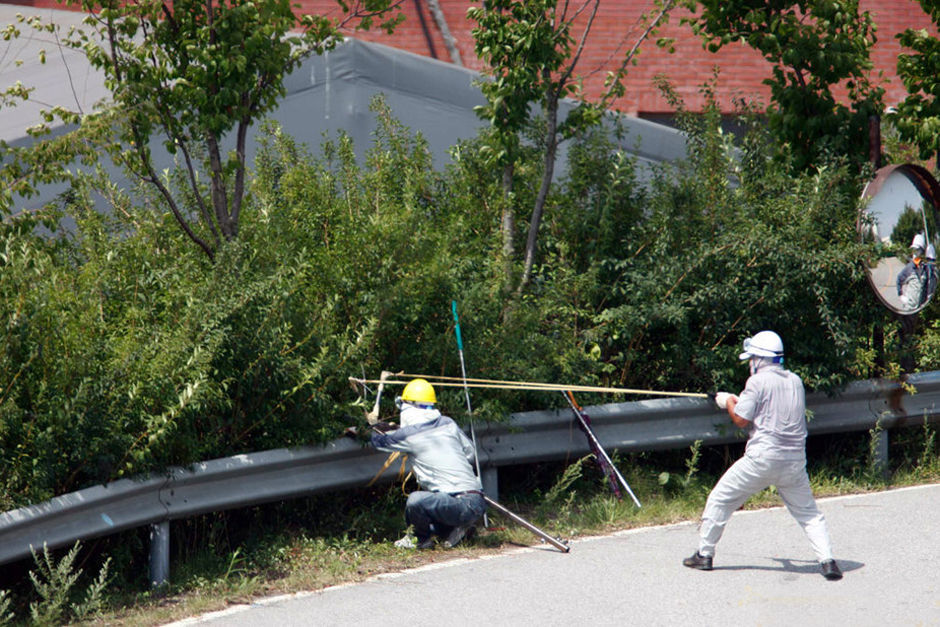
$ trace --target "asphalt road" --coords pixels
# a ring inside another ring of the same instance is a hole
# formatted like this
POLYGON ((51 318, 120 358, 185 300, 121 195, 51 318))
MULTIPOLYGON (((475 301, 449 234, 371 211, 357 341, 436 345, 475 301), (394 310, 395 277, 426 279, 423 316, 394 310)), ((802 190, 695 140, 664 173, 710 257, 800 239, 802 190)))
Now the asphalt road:
POLYGON ((481 559, 457 559, 408 571, 380 576, 362 583, 267 599, 175 623, 221 626, 354 625, 358 627, 465 625, 697 625, 865 626, 940 625, 940 484, 870 494, 818 500, 827 518, 836 556, 846 576, 835 583, 821 577, 808 542, 797 524, 783 508, 735 513, 717 549, 714 572, 701 572, 682 567, 681 559, 695 551, 698 526, 688 523, 632 530, 609 536, 573 541, 567 555, 545 545, 513 550, 481 559))

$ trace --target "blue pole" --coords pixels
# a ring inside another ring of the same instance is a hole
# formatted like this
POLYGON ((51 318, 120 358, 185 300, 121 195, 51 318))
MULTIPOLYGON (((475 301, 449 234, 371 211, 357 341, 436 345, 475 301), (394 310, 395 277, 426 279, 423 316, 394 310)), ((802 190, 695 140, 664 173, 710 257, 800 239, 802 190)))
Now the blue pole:
MULTIPOLYGON (((452 300, 452 311, 455 324, 455 331, 461 367, 461 371, 464 384, 465 397, 468 414, 470 421, 470 428, 471 438, 474 449, 474 456, 477 475, 482 483, 483 477, 480 468, 475 432, 472 414, 472 409, 469 394, 462 341, 456 300, 452 300)), ((488 518, 484 512, 484 526, 489 527, 488 518)))

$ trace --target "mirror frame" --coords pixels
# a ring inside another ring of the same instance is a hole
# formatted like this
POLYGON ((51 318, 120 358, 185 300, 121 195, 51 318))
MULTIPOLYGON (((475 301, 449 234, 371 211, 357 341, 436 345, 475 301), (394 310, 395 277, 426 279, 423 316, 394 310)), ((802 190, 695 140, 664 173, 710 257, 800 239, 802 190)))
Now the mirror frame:
MULTIPOLYGON (((865 187, 860 198, 864 200, 872 199, 879 193, 889 177, 897 173, 906 177, 913 185, 923 200, 928 201, 933 208, 934 216, 934 223, 940 227, 940 222, 937 218, 940 211, 940 185, 927 169, 915 164, 895 164, 878 169, 874 177, 865 187)), ((930 303, 933 298, 933 293, 916 309, 904 310, 888 302, 876 284, 872 274, 872 267, 866 263, 865 271, 869 284, 879 300, 886 308, 900 315, 915 315, 930 303)), ((864 242, 867 211, 867 206, 862 206, 859 211, 857 222, 857 231, 864 242)), ((940 249, 940 233, 932 233, 929 238, 928 244, 933 243, 940 249)))

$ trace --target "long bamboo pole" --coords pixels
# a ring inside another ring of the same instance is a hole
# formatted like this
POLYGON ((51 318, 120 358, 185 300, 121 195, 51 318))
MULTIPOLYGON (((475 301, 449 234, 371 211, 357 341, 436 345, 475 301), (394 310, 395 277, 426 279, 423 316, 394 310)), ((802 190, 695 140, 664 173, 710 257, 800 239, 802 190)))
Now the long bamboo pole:
MULTIPOLYGON (((405 385, 415 378, 424 378, 436 386, 445 387, 469 387, 478 388, 541 391, 565 391, 593 393, 650 395, 699 398, 709 398, 710 394, 704 393, 662 391, 642 389, 533 382, 501 380, 477 379, 469 378, 465 380, 461 378, 422 374, 393 373, 391 378, 385 380, 384 385, 405 385)), ((349 377, 350 382, 362 384, 379 384, 380 380, 349 377)))

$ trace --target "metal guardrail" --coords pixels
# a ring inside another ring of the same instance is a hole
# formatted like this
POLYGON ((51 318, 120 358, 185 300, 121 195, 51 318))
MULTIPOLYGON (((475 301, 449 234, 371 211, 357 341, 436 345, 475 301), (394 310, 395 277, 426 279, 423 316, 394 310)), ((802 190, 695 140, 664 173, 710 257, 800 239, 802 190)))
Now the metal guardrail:
MULTIPOLYGON (((0 564, 30 556, 30 547, 40 548, 45 544, 52 548, 145 525, 156 525, 153 540, 165 543, 157 552, 168 560, 167 522, 204 513, 362 486, 379 472, 387 456, 344 437, 321 447, 273 450, 209 461, 138 480, 122 480, 56 497, 48 501, 0 514, 0 564)), ((707 446, 742 441, 743 434, 731 426, 724 412, 705 399, 667 398, 585 407, 599 440, 608 451, 635 451, 682 448, 700 440, 707 446)), ((806 401, 813 415, 809 425, 810 435, 919 425, 940 420, 940 371, 913 375, 907 380, 918 392, 910 395, 898 383, 883 381, 856 381, 834 396, 813 393, 806 401)), ((477 424, 477 439, 486 492, 496 499, 496 469, 501 466, 562 459, 589 453, 587 440, 576 427, 570 410, 550 410, 513 414, 507 424, 477 424)), ((159 583, 166 573, 159 570, 153 581, 159 583)), ((390 480, 394 473, 386 472, 384 480, 390 480)))
MULTIPOLYGON (((743 434, 731 425, 726 413, 707 400, 677 397, 628 403, 609 404, 586 408, 593 430, 606 449, 627 452, 683 448, 700 440, 706 445, 719 445, 743 440, 743 434)), ((808 425, 810 435, 868 430, 877 425, 885 429, 924 424, 925 419, 932 422, 940 419, 940 371, 911 375, 906 383, 916 388, 916 394, 909 394, 896 382, 877 380, 853 382, 837 393, 830 395, 819 393, 808 395, 807 406, 812 415, 808 425)), ((585 454, 589 452, 586 440, 574 424, 570 409, 514 414, 509 424, 494 424, 476 427, 481 464, 496 466, 563 459, 572 454, 585 454)))
POLYGON ((44 502, 0 514, 0 564, 30 556, 30 544, 39 550, 45 543, 51 548, 69 545, 80 539, 97 537, 153 523, 184 518, 207 512, 253 505, 325 491, 346 489, 364 485, 380 470, 386 456, 344 437, 325 446, 273 450, 198 463, 188 469, 176 468, 165 475, 136 479, 125 479, 59 496, 44 502))

